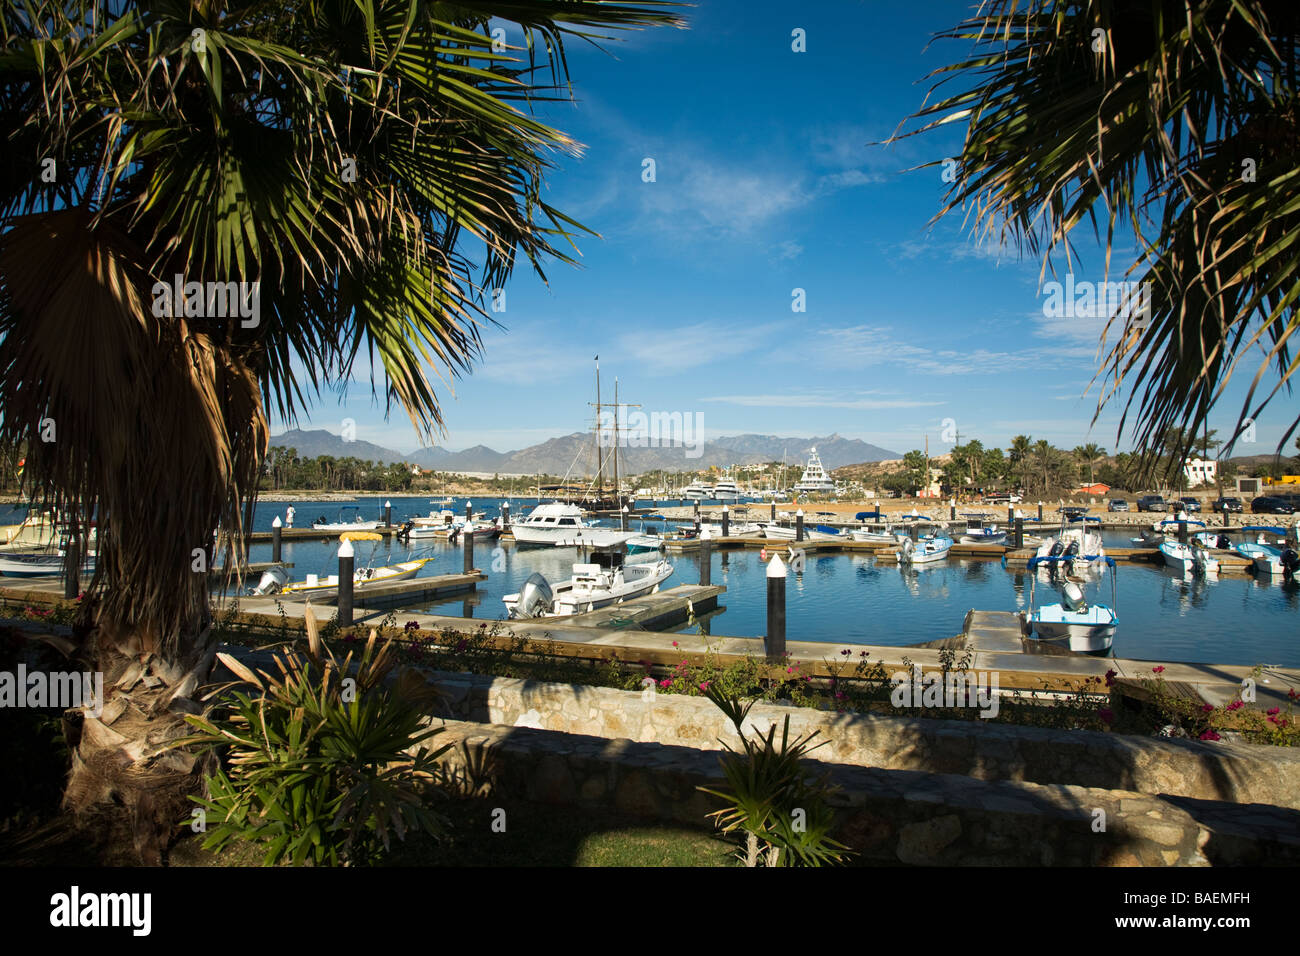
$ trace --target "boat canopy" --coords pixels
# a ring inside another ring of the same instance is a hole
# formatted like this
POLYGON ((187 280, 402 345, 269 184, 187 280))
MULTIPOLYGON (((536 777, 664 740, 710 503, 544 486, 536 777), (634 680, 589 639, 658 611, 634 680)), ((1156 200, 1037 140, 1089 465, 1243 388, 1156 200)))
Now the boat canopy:
POLYGON ((858 512, 855 516, 855 520, 862 521, 872 519, 880 519, 884 517, 883 513, 877 509, 878 510, 867 512, 868 511, 858 512))
POLYGON ((360 531, 345 531, 340 536, 340 541, 377 541, 382 540, 382 535, 374 532, 360 531))
POLYGON ((1252 525, 1239 529, 1244 532, 1256 532, 1271 533, 1285 536, 1287 533, 1287 529, 1277 526, 1256 526, 1252 525))
POLYGON ((1070 523, 1085 522, 1094 522, 1101 523, 1101 516, 1084 515, 1074 515, 1069 518, 1070 523))
POLYGON ((1197 525, 1201 527, 1205 527, 1205 522, 1188 518, 1183 519, 1166 519, 1160 522, 1160 526, 1169 525, 1176 525, 1180 524, 1197 525))

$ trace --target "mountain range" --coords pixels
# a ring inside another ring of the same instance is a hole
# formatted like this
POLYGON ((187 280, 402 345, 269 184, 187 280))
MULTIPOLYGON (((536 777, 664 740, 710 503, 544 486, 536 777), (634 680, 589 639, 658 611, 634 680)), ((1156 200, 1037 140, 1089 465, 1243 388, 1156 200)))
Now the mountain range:
MULTIPOLYGON (((542 474, 578 476, 595 472, 595 452, 592 433, 580 432, 554 438, 520 450, 502 452, 480 445, 454 452, 441 447, 423 448, 406 454, 363 441, 347 441, 325 430, 292 430, 270 438, 272 447, 294 447, 300 457, 350 457, 387 463, 409 462, 428 470, 529 475, 542 474)), ((657 469, 686 472, 708 468, 786 460, 792 467, 803 467, 810 448, 815 447, 827 471, 846 465, 902 458, 901 454, 861 441, 834 434, 825 437, 803 438, 747 434, 714 438, 690 448, 680 445, 642 448, 620 447, 618 456, 620 473, 638 474, 657 469)))

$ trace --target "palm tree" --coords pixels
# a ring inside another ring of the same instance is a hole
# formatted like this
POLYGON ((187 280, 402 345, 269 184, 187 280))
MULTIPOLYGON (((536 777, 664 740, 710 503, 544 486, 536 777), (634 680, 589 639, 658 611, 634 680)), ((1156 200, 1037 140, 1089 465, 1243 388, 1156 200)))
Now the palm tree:
POLYGON ((1095 484, 1094 467, 1098 462, 1104 460, 1106 456, 1106 450, 1093 443, 1076 447, 1073 453, 1076 459, 1088 469, 1089 479, 1089 484, 1095 484))
POLYGON ((135 809, 137 848, 156 861, 181 814, 196 771, 155 744, 180 732, 168 704, 206 678, 215 648, 205 572, 214 560, 213 528, 221 528, 227 556, 249 523, 268 438, 268 409, 292 423, 307 397, 348 381, 358 354, 369 356, 388 408, 400 407, 425 439, 442 429, 432 377, 465 373, 478 353, 487 294, 503 285, 521 259, 542 275, 545 260, 573 261, 566 249, 582 227, 543 200, 543 178, 553 152, 575 151, 573 140, 533 117, 531 103, 564 95, 568 79, 564 39, 599 37, 593 30, 679 22, 654 3, 386 0, 310 3, 231 0, 128 4, 104 1, 5 0, 0 5, 0 208, 0 440, 28 443, 27 475, 36 494, 82 529, 98 518, 98 564, 78 632, 108 686, 130 665, 150 660, 162 688, 132 690, 134 707, 152 718, 80 734, 65 799, 73 810, 113 800, 135 809), (512 48, 500 49, 490 34, 504 23, 512 48), (39 441, 45 419, 57 426, 57 441, 39 441), (167 292, 178 275, 182 296, 167 292))
MULTIPOLYGON (((1071 230, 1085 220, 1105 229, 1105 263, 1135 235, 1138 253, 1126 276, 1137 283, 1150 282, 1150 316, 1116 314, 1108 326, 1109 351, 1098 374, 1108 379, 1098 406, 1122 397, 1121 435, 1129 427, 1141 449, 1171 424, 1198 433, 1237 367, 1258 355, 1233 439, 1283 390, 1298 367, 1291 355, 1297 334, 1300 253, 1290 239, 1300 225, 1300 177, 1296 177, 1293 145, 1300 137, 1300 10, 1292 0, 1201 0, 1160 4, 1146 0, 986 0, 975 14, 939 37, 960 40, 971 52, 935 73, 957 91, 938 96, 912 117, 923 124, 907 134, 963 122, 966 135, 942 214, 972 210, 975 235, 1026 248, 1054 270, 1055 253, 1072 266, 1071 230)), ((1278 451, 1300 424, 1299 414, 1284 431, 1278 451)))

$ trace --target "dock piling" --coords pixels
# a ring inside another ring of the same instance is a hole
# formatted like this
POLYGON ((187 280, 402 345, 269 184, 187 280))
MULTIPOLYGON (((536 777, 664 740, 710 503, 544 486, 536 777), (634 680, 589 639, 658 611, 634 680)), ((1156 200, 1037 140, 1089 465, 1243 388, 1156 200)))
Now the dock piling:
POLYGON ((627 531, 628 507, 625 503, 620 510, 620 531, 627 531))
POLYGON ((474 533, 472 529, 472 525, 467 524, 465 529, 462 534, 464 545, 463 549, 464 553, 464 573, 468 574, 474 569, 474 533))
POLYGON ((767 584, 767 629, 764 644, 766 655, 769 659, 783 657, 786 652, 786 566, 779 554, 774 553, 768 563, 766 572, 767 584))
POLYGON ((385 502, 384 509, 384 524, 387 529, 392 527, 391 515, 392 511, 392 505, 390 500, 385 502))
POLYGON ((501 509, 502 531, 504 532, 510 529, 510 508, 509 501, 502 501, 501 509))
POLYGON ((776 517, 776 504, 774 500, 770 505, 770 520, 775 523, 776 517))
POLYGON ((722 510, 722 537, 725 538, 729 537, 729 511, 728 506, 724 503, 722 510))
POLYGON ((69 537, 65 550, 64 599, 73 600, 79 595, 79 579, 80 551, 78 537, 74 535, 69 537))
POLYGON ((272 563, 280 563, 282 559, 282 522, 278 516, 272 521, 272 548, 271 559, 272 563))
POLYGON ((1020 550, 1024 547, 1023 522, 1024 518, 1017 516, 1014 520, 1014 549, 1020 550))
POLYGON ((1037 520, 1042 523, 1043 517, 1043 504, 1040 500, 1037 507, 1037 520))
POLYGON ((700 540, 700 547, 698 552, 699 570, 699 585, 704 586, 711 586, 711 535, 709 529, 705 528, 701 533, 700 540))
POLYGON ((795 540, 800 542, 804 540, 804 513, 801 508, 796 511, 796 535, 795 540))
POLYGON ((339 585, 337 602, 338 622, 340 627, 350 627, 353 622, 354 573, 354 549, 350 540, 344 540, 339 547, 338 556, 339 569, 338 576, 339 585))

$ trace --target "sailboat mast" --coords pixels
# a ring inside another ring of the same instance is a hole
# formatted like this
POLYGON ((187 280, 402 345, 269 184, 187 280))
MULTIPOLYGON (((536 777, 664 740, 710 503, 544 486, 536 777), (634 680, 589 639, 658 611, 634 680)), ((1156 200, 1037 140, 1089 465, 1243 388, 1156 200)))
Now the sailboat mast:
POLYGON ((613 491, 616 503, 616 507, 620 505, 619 498, 618 455, 617 456, 618 444, 619 418, 620 410, 618 394, 618 378, 616 377, 615 387, 613 451, 613 491))
POLYGON ((603 496, 603 466, 601 450, 601 399, 598 354, 595 358, 596 362, 596 418, 595 422, 596 438, 595 444, 596 466, 596 478, 598 486, 597 499, 603 496))

